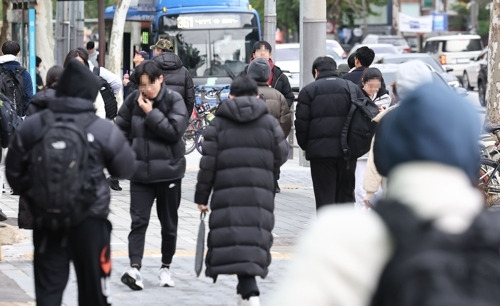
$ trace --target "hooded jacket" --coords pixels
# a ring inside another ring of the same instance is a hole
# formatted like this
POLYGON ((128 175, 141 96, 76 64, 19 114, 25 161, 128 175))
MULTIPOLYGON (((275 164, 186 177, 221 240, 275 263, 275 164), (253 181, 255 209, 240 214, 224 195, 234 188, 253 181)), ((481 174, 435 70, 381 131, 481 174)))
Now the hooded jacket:
POLYGON ((115 123, 125 134, 136 154, 136 162, 137 168, 130 181, 142 183, 151 183, 178 180, 183 177, 186 169, 185 146, 182 138, 188 122, 188 114, 183 99, 178 93, 167 88, 163 83, 157 98, 153 99, 153 110, 146 115, 137 102, 139 91, 135 91, 127 97, 119 111, 115 123))
MULTIPOLYGON (((306 153, 306 159, 340 158, 344 156, 342 152, 341 144, 340 140, 341 136, 341 132, 350 108, 351 100, 347 81, 342 79, 333 71, 320 72, 315 81, 307 85, 300 91, 297 104, 295 125, 297 141, 299 145, 306 153)), ((362 98, 363 94, 360 88, 356 86, 357 96, 362 98)))
POLYGON ((270 114, 278 120, 286 138, 290 134, 292 124, 291 113, 286 100, 284 96, 278 91, 270 87, 264 82, 258 82, 258 92, 260 96, 264 98, 270 114))
POLYGON ((274 206, 275 184, 279 168, 286 160, 286 145, 283 133, 276 119, 269 114, 265 103, 253 97, 244 96, 224 101, 217 110, 216 117, 208 127, 204 136, 203 155, 201 160, 195 195, 195 203, 207 204, 210 195, 213 191, 210 204, 211 210, 209 225, 210 231, 207 242, 208 248, 206 260, 206 275, 215 279, 220 274, 228 274, 249 275, 266 277, 271 259, 270 250, 273 239, 271 232, 274 226, 274 206))
POLYGON ((55 98, 55 94, 56 90, 52 88, 46 88, 36 93, 32 98, 29 104, 28 108, 26 112, 26 116, 29 116, 34 114, 42 110, 47 108, 48 103, 55 98))
MULTIPOLYGON (((102 119, 97 117, 87 128, 86 133, 93 135, 94 140, 89 142, 91 153, 95 160, 91 168, 91 175, 97 182, 96 197, 97 201, 90 208, 89 217, 105 218, 109 215, 110 189, 102 169, 106 168, 111 175, 119 179, 128 179, 134 171, 134 154, 122 132, 108 120, 102 119)), ((61 77, 64 81, 60 83, 57 92, 59 96, 50 101, 47 107, 60 117, 79 119, 85 113, 95 113, 92 101, 97 93, 98 86, 92 73, 84 66, 76 61, 72 60, 61 77), (71 86, 67 84, 82 84, 71 86)), ((6 175, 11 187, 22 195, 30 188, 31 182, 28 173, 29 161, 28 156, 40 134, 44 131, 41 114, 37 113, 27 118, 16 130, 6 158, 6 175)))
POLYGON ((163 71, 164 81, 168 88, 179 93, 183 97, 189 116, 192 113, 195 102, 195 96, 193 80, 188 71, 184 66, 180 58, 174 53, 166 51, 152 59, 157 61, 163 71))
MULTIPOLYGON (((33 85, 30 74, 27 70, 24 70, 21 75, 23 81, 24 91, 25 95, 26 93, 26 98, 24 102, 24 107, 23 114, 25 110, 26 110, 33 95, 33 85)), ((8 54, 0 56, 0 65, 4 66, 5 68, 14 72, 19 67, 21 67, 17 57, 13 55, 8 54)))

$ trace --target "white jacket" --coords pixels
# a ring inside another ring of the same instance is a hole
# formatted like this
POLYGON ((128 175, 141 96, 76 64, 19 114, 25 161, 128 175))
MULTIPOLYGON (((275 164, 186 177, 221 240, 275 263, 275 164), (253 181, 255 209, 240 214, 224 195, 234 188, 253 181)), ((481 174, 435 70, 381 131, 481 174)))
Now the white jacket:
MULTIPOLYGON (((392 252, 391 240, 387 229, 380 217, 375 212, 354 210, 352 204, 335 206, 327 206, 318 212, 318 218, 300 240, 297 249, 297 254, 270 301, 269 305, 306 306, 365 306, 369 305, 380 275, 392 252)), ((475 217, 483 208, 483 196, 470 182, 469 178, 459 169, 441 164, 426 162, 415 162, 400 165, 392 171, 388 179, 387 199, 398 200, 407 205, 422 219, 436 218, 435 226, 446 232, 457 233, 465 231, 475 217)))

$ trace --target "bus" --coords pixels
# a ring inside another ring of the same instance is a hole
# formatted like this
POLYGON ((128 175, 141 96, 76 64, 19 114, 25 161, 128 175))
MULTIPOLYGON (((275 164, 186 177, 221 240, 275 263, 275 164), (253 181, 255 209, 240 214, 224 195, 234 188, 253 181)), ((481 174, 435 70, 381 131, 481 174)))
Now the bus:
MULTIPOLYGON (((233 78, 243 71, 251 57, 253 44, 262 38, 259 15, 251 6, 247 0, 149 0, 155 2, 155 12, 141 12, 141 20, 152 18, 148 34, 150 46, 160 39, 165 38, 169 39, 174 45, 174 52, 180 57, 185 67, 189 70, 195 85, 206 84, 229 84, 233 78)), ((137 14, 137 10, 130 10, 126 20, 134 20, 133 14, 137 14)), ((106 19, 110 14, 110 10, 107 10, 106 19)), ((140 37, 144 37, 144 32, 140 37)))

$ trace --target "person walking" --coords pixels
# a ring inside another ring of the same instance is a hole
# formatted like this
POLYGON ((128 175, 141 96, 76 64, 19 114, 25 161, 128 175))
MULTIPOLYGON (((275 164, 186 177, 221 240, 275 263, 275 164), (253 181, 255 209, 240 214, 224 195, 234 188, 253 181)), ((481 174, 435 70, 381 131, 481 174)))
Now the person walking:
POLYGON ((206 276, 211 277, 216 281, 219 274, 236 274, 238 279, 237 292, 238 305, 260 305, 259 297, 260 293, 256 281, 255 276, 266 277, 271 260, 272 231, 274 224, 274 204, 276 175, 286 159, 286 145, 283 132, 277 120, 269 114, 266 104, 258 99, 258 91, 256 82, 247 76, 239 76, 231 83, 229 99, 220 104, 215 118, 207 128, 204 138, 203 156, 201 160, 194 200, 201 212, 209 211, 208 202, 211 193, 209 228, 208 247, 206 262, 206 276))
MULTIPOLYGON (((137 84, 134 83, 133 78, 134 80, 133 76, 134 70, 129 73, 127 72, 123 77, 124 94, 124 98, 125 98, 131 93, 135 90, 137 89, 137 84)), ((136 67, 144 61, 150 59, 149 54, 145 51, 137 51, 136 49, 135 54, 133 59, 134 67, 136 67)))
MULTIPOLYGON (((286 139, 291 131, 292 122, 291 115, 292 115, 286 101, 285 97, 277 90, 269 86, 267 83, 270 73, 270 66, 267 60, 263 58, 256 58, 248 65, 247 75, 256 81, 258 86, 258 91, 259 97, 265 101, 267 105, 269 113, 276 118, 279 122, 286 139)), ((281 191, 277 179, 276 184, 276 194, 281 191)), ((279 172, 278 174, 278 180, 279 178, 279 172)))
POLYGON ((372 64, 375 57, 375 52, 369 47, 364 46, 357 49, 354 54, 354 68, 348 73, 343 75, 342 78, 348 80, 352 81, 355 85, 361 85, 363 73, 372 64))
MULTIPOLYGON (((351 99, 347 81, 340 78, 336 72, 336 63, 333 58, 326 56, 316 58, 312 66, 313 74, 315 81, 305 86, 299 93, 295 124, 297 141, 301 149, 305 151, 305 158, 310 161, 311 174, 317 210, 323 205, 349 202, 354 203, 356 158, 345 160, 340 141, 342 129, 347 117, 351 104, 351 99)), ((358 97, 364 96, 360 88, 356 86, 356 92, 358 97)))
MULTIPOLYGON (((134 171, 134 154, 122 132, 110 122, 95 116, 93 104, 99 89, 96 79, 86 67, 75 60, 70 60, 57 85, 55 98, 47 104, 48 109, 58 118, 63 118, 68 121, 81 121, 93 116, 93 120, 85 129, 89 145, 90 154, 94 158, 89 158, 88 173, 91 181, 95 183, 95 194, 81 194, 86 198, 92 197, 96 199, 85 212, 86 214, 82 221, 69 227, 64 227, 54 230, 37 221, 33 230, 35 292, 37 305, 61 305, 63 294, 70 274, 70 262, 73 262, 78 284, 78 305, 111 305, 111 299, 108 289, 111 270, 110 246, 111 232, 111 224, 108 220, 110 199, 110 192, 103 172, 104 168, 117 177, 128 178, 134 171)), ((30 206, 35 206, 35 201, 30 196, 35 183, 30 173, 33 166, 27 160, 36 141, 42 137, 45 130, 44 111, 29 116, 16 131, 6 158, 6 172, 8 181, 14 189, 19 191, 21 196, 31 199, 30 206)), ((64 143, 56 143, 61 149, 64 143)), ((37 173, 38 177, 46 174, 37 173)), ((36 220, 38 214, 34 211, 36 220)))
POLYGON ((163 80, 163 73, 158 63, 152 60, 147 60, 136 67, 134 80, 138 86, 139 90, 135 91, 128 96, 118 114, 116 124, 125 134, 131 143, 137 157, 137 169, 130 180, 130 199, 131 229, 128 239, 130 267, 121 277, 122 282, 134 290, 142 290, 144 286, 140 272, 144 250, 146 231, 149 223, 152 206, 155 200, 157 213, 161 226, 161 234, 162 238, 161 247, 161 266, 159 272, 159 286, 166 287, 174 287, 175 283, 170 270, 172 259, 175 253, 177 237, 178 213, 181 197, 181 182, 186 170, 185 147, 182 137, 188 124, 188 113, 183 99, 178 93, 167 88, 163 80))
POLYGON ((167 39, 160 39, 156 44, 151 46, 150 49, 153 50, 153 60, 158 62, 163 72, 164 81, 168 88, 177 92, 181 95, 184 100, 189 116, 192 114, 195 103, 195 93, 193 80, 188 70, 184 67, 182 62, 178 55, 173 52, 173 44, 167 39))

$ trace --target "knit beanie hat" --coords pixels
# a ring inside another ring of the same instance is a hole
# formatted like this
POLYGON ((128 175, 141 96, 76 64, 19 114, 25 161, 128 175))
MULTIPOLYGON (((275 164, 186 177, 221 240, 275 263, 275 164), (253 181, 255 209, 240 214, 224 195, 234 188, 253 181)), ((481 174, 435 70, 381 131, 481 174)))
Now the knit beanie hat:
POLYGON ((247 71, 247 75, 253 79, 258 82, 266 82, 269 78, 271 72, 270 70, 270 66, 267 60, 263 58, 255 58, 249 65, 247 71))
POLYGON ((398 69, 396 75, 396 85, 397 93, 400 99, 404 98, 406 94, 422 84, 433 81, 431 69, 424 62, 417 60, 412 60, 399 64, 398 69))
POLYGON ((408 93, 406 97, 401 101, 399 106, 384 116, 379 123, 376 131, 374 145, 374 159, 376 167, 380 174, 386 176, 398 165, 414 161, 430 161, 452 166, 462 169, 468 176, 474 185, 479 172, 480 158, 478 143, 481 127, 477 113, 470 103, 442 84, 427 83, 408 93))
POLYGON ((99 84, 95 75, 84 64, 72 58, 68 63, 58 82, 56 89, 56 97, 75 97, 85 99, 93 102, 96 98, 99 90, 99 84))

